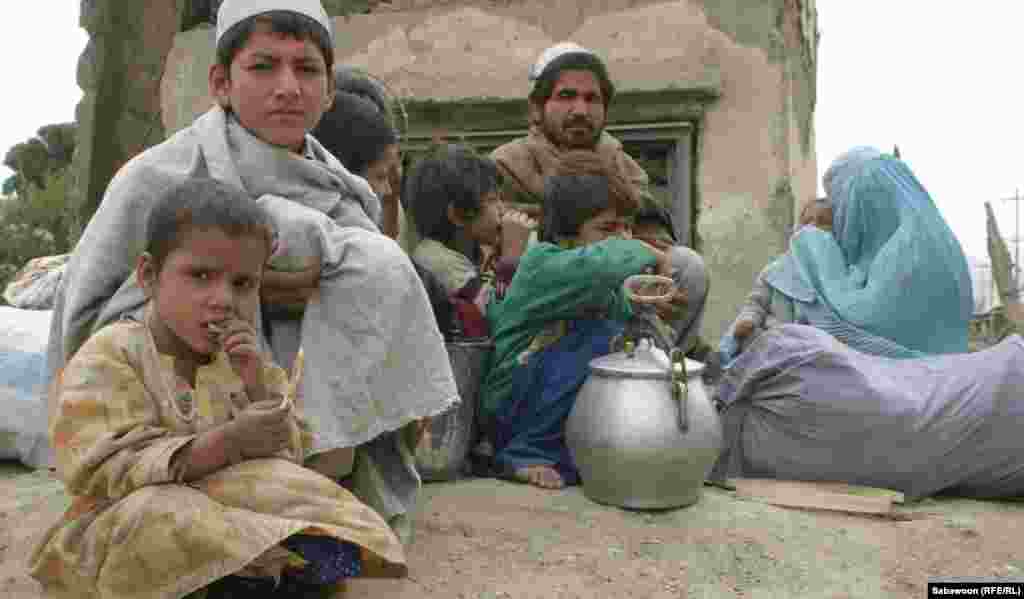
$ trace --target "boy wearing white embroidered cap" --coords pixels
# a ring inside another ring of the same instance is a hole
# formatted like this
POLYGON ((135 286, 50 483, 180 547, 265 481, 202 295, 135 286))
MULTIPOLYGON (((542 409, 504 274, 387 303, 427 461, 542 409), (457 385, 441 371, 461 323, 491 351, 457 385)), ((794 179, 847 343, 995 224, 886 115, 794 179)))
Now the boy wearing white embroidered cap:
MULTIPOLYGON (((317 251, 299 254, 282 242, 279 247, 288 264, 271 262, 264 270, 260 293, 260 314, 255 324, 276 363, 289 370, 298 346, 304 350, 303 402, 315 434, 306 465, 336 479, 352 474, 354 494, 396 527, 415 506, 420 482, 406 438, 418 421, 447 411, 459 398, 454 378, 427 294, 408 256, 394 241, 380 233, 381 203, 365 179, 351 173, 309 133, 334 100, 332 23, 319 0, 225 0, 218 12, 216 61, 209 70, 210 91, 217 104, 169 139, 135 157, 116 174, 75 249, 55 305, 48 349, 48 384, 59 385, 62 370, 87 339, 107 324, 139 316, 146 299, 132 270, 143 245, 144 224, 155 199, 191 177, 209 177, 238 188, 255 203, 272 199, 310 217, 274 223, 278 233, 309 225, 301 238, 317 251), (323 460, 341 455, 359 455, 354 460, 323 460)), ((46 398, 53 413, 56 392, 46 398)))
POLYGON ((209 76, 210 89, 222 107, 232 112, 245 128, 268 143, 298 152, 302 150, 306 133, 317 124, 334 99, 333 70, 333 27, 319 0, 294 0, 282 11, 282 0, 227 0, 221 5, 217 20, 217 61, 211 68, 209 76))

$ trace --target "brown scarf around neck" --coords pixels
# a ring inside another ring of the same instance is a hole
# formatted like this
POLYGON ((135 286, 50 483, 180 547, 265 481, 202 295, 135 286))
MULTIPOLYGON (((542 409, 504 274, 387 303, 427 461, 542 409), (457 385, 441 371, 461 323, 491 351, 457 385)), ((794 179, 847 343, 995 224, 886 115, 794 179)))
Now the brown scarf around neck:
MULTIPOLYGON (((563 150, 555 146, 537 126, 531 126, 529 135, 499 148, 494 152, 493 157, 518 184, 524 190, 540 202, 543 194, 545 176, 555 171, 563 150)), ((648 176, 636 162, 626 154, 620 141, 604 130, 594 150, 612 162, 629 181, 643 188, 648 184, 648 176)))

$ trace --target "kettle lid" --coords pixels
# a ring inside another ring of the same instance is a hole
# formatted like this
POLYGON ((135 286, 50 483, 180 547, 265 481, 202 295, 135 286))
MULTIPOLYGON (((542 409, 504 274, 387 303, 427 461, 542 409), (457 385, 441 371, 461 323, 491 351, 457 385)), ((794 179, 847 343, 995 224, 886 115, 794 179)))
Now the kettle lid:
MULTIPOLYGON (((608 376, 624 378, 644 378, 669 379, 671 362, 667 354, 662 350, 644 340, 638 345, 632 355, 625 352, 618 352, 590 360, 589 365, 592 373, 601 376, 608 376)), ((684 357, 686 371, 688 376, 699 376, 704 370, 705 364, 684 357)))

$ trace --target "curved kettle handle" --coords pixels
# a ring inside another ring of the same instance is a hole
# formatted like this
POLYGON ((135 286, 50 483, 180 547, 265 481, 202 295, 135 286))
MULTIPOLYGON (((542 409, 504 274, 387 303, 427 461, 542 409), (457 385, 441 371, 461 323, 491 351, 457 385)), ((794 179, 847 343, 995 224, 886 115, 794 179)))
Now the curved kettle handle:
POLYGON ((688 402, 688 377, 685 366, 685 357, 681 350, 674 348, 671 354, 671 366, 672 370, 671 375, 672 395, 678 406, 678 425, 681 432, 686 433, 689 427, 687 406, 688 402))
POLYGON ((688 432, 687 394, 687 386, 683 383, 677 381, 673 383, 673 395, 678 404, 678 425, 681 432, 684 433, 688 432))

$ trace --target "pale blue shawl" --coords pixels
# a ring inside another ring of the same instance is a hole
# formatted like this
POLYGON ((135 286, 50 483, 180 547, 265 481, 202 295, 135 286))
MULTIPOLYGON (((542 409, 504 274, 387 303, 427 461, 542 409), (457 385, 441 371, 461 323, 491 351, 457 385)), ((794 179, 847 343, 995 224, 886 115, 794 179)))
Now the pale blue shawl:
POLYGON ((967 351, 968 324, 973 310, 972 288, 966 258, 956 238, 929 195, 904 162, 872 148, 855 148, 834 161, 823 181, 834 213, 833 234, 807 226, 792 236, 789 253, 765 274, 768 284, 795 301, 799 317, 862 352, 900 358, 967 351))

